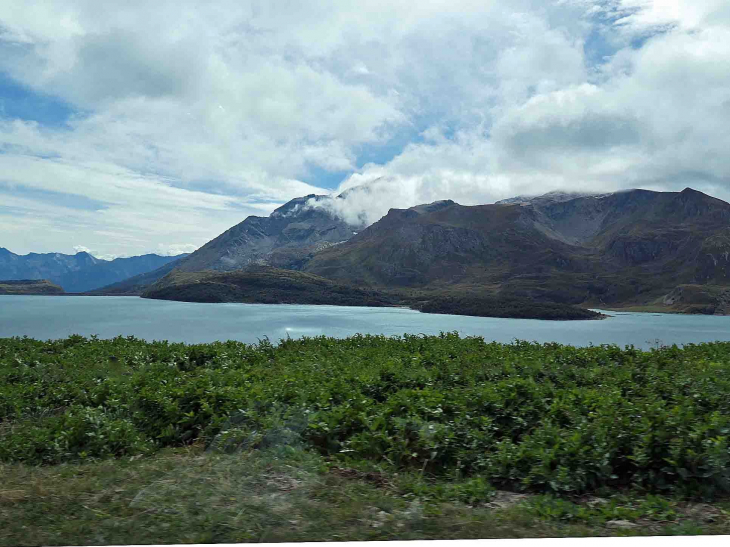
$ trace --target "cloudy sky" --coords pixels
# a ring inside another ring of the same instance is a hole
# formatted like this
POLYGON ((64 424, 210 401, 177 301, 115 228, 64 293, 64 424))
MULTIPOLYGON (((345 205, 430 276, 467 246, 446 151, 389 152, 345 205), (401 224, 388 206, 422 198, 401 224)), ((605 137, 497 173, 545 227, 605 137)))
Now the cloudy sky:
POLYGON ((89 250, 100 256, 126 256, 148 252, 175 254, 194 249, 251 214, 265 215, 289 199, 311 193, 328 193, 368 182, 373 189, 367 196, 355 192, 347 207, 365 210, 373 220, 389 209, 449 198, 464 204, 488 203, 514 195, 555 190, 611 191, 626 188, 678 190, 690 186, 730 201, 730 3, 725 0, 330 0, 240 0, 192 1, 6 0, 0 3, 0 245, 17 253, 89 250))

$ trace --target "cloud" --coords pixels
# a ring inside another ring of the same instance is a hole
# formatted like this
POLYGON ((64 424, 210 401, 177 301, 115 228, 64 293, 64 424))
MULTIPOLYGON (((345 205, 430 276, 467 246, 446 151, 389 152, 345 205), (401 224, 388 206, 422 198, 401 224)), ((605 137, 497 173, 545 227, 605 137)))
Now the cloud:
POLYGON ((181 254, 190 253, 194 252, 199 247, 194 244, 185 244, 177 243, 175 244, 158 244, 156 254, 164 256, 176 256, 181 254))
POLYGON ((110 254, 102 254, 98 252, 81 245, 74 245, 73 249, 75 253, 81 253, 83 252, 91 255, 98 259, 108 261, 110 261, 120 257, 118 255, 110 254))
MULTIPOLYGON (((349 218, 376 218, 392 206, 405 207, 448 197, 465 204, 486 203, 520 194, 536 194, 553 190, 611 191, 637 187, 658 190, 681 190, 688 185, 730 201, 730 160, 726 154, 730 141, 726 128, 730 122, 730 18, 721 19, 719 13, 728 14, 726 3, 710 2, 691 4, 621 2, 624 15, 611 24, 624 35, 652 35, 638 48, 627 43, 613 53, 607 61, 583 81, 534 88, 516 100, 502 99, 492 111, 493 120, 470 127, 466 126, 448 138, 437 124, 423 132, 423 142, 413 143, 384 165, 366 165, 343 182, 338 192, 360 184, 370 185, 337 203, 338 213, 349 218)), ((505 71, 503 89, 526 89, 517 70, 515 80, 505 71)))
POLYGON ((129 255, 180 245, 183 250, 201 245, 250 214, 264 215, 291 198, 365 186, 332 203, 338 213, 354 221, 372 222, 392 208, 449 198, 468 205, 550 190, 615 190, 633 187, 672 190, 692 186, 727 199, 730 195, 729 133, 730 111, 730 5, 724 0, 517 0, 509 2, 465 0, 348 2, 317 0, 305 3, 258 2, 129 1, 110 9, 91 0, 25 1, 23 11, 0 3, 0 69, 30 102, 49 96, 71 114, 61 121, 41 123, 0 115, 0 232, 21 250, 56 250, 80 240, 103 254, 129 255))

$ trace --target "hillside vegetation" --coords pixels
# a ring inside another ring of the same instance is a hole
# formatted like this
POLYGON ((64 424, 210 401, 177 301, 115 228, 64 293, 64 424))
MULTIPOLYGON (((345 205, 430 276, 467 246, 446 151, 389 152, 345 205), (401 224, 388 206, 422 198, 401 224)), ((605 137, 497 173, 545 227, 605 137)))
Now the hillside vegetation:
POLYGON ((447 293, 442 295, 438 294, 426 300, 413 299, 412 307, 424 313, 431 313, 474 316, 482 316, 525 319, 536 318, 548 320, 563 320, 596 319, 604 317, 594 311, 567 305, 545 302, 538 302, 525 298, 521 299, 512 297, 503 298, 473 294, 466 294, 452 295, 447 293))
POLYGON ((205 271, 197 273, 173 272, 151 287, 142 294, 144 298, 175 300, 190 302, 230 302, 276 304, 323 304, 347 306, 373 306, 396 305, 400 302, 396 297, 387 295, 374 290, 365 290, 348 287, 314 275, 294 271, 263 267, 253 269, 224 272, 205 271))
POLYGON ((63 288, 46 280, 0 280, 0 295, 55 295, 64 293, 63 288))
POLYGON ((319 304, 347 306, 407 306, 425 313, 440 313, 461 315, 547 319, 598 319, 601 315, 592 311, 563 304, 538 303, 529 299, 511 298, 502 299, 483 295, 474 290, 461 292, 457 295, 447 291, 380 290, 354 287, 302 272, 265 267, 257 267, 239 271, 189 273, 174 271, 153 285, 141 295, 146 298, 184 301, 189 302, 230 302, 276 304, 319 304))

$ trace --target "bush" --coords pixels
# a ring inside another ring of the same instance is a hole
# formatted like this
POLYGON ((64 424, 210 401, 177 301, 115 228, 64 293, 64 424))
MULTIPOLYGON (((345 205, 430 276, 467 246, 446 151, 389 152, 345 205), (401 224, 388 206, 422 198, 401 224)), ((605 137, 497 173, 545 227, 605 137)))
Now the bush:
POLYGON ((559 494, 574 494, 628 486, 653 492, 710 498, 730 492, 730 343, 662 347, 648 351, 608 346, 582 348, 517 341, 506 345, 446 333, 439 336, 355 336, 341 340, 322 337, 249 345, 233 342, 190 346, 125 338, 106 340, 71 339, 45 342, 18 338, 0 340, 0 460, 50 464, 93 457, 115 457, 198 441, 232 450, 298 442, 342 463, 370 463, 429 476, 455 476, 497 486, 559 494))

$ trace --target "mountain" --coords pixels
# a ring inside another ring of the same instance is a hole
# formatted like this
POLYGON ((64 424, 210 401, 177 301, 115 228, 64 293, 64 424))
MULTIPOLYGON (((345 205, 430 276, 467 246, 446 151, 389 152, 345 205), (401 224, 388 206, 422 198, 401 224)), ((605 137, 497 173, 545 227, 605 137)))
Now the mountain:
MULTIPOLYGON (((583 305, 641 305, 658 302, 681 285, 730 286, 730 204, 689 188, 679 192, 657 192, 634 190, 602 195, 557 196, 478 206, 463 206, 449 201, 407 209, 391 209, 385 217, 342 244, 316 253, 302 270, 340 282, 373 287, 415 287, 438 290, 446 288, 583 305)), ((715 308, 724 306, 717 298, 715 308)))
POLYGON ((71 255, 56 253, 30 253, 26 255, 18 255, 0 247, 0 279, 15 280, 35 280, 46 279, 62 287, 67 292, 85 292, 152 270, 181 258, 180 256, 172 257, 150 254, 127 258, 118 258, 110 261, 99 259, 85 252, 81 252, 71 255))
POLYGON ((367 227, 350 225, 329 212, 327 200, 339 198, 311 195, 290 201, 267 217, 250 217, 180 261, 106 288, 174 299, 178 295, 195 293, 194 283, 204 282, 206 298, 221 289, 221 298, 240 298, 245 276, 238 280, 179 276, 199 272, 257 271, 257 280, 282 270, 296 270, 330 280, 339 286, 397 292, 404 302, 418 292, 422 308, 452 309, 466 304, 461 295, 484 302, 487 308, 496 309, 496 301, 552 303, 590 307, 634 307, 707 313, 730 313, 730 204, 689 188, 679 192, 625 191, 608 194, 574 194, 555 192, 539 196, 520 197, 488 205, 465 206, 446 200, 404 209, 392 209, 379 221, 367 227))
POLYGON ((123 280, 137 275, 144 274, 180 260, 181 256, 161 256, 154 253, 126 258, 119 258, 109 261, 101 261, 77 272, 70 272, 60 276, 58 283, 68 292, 85 292, 123 280))
POLYGON ((92 295, 115 295, 126 296, 139 295, 148 287, 171 272, 179 262, 189 255, 179 255, 177 260, 171 261, 156 269, 127 278, 116 282, 87 292, 92 295))
POLYGON ((362 227, 349 224, 330 213, 325 207, 317 206, 335 198, 313 194, 294 199, 278 208, 267 217, 250 216, 211 241, 177 264, 175 269, 185 272, 191 272, 207 270, 228 271, 259 265, 264 265, 287 269, 299 269, 314 253, 347 240, 362 227))
POLYGON ((30 253, 26 255, 18 255, 5 248, 0 248, 0 279, 51 279, 55 281, 58 277, 66 273, 81 271, 102 261, 85 252, 80 252, 74 255, 70 255, 58 253, 30 253))
POLYGON ((0 280, 0 295, 56 295, 65 293, 60 286, 54 284, 47 280, 0 280))

